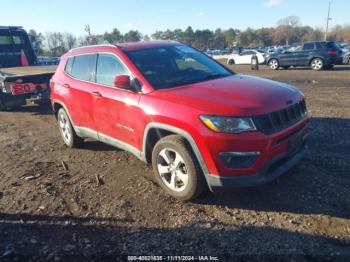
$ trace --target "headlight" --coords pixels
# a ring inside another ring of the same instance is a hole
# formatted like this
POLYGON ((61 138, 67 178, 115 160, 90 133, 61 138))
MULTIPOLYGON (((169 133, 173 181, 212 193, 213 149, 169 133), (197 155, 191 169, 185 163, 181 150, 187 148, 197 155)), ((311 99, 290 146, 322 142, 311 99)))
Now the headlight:
POLYGON ((254 123, 250 117, 239 118, 233 117, 227 117, 215 116, 203 115, 199 117, 204 124, 206 126, 211 130, 215 132, 232 133, 239 133, 247 131, 252 131, 257 130, 254 124, 254 123))

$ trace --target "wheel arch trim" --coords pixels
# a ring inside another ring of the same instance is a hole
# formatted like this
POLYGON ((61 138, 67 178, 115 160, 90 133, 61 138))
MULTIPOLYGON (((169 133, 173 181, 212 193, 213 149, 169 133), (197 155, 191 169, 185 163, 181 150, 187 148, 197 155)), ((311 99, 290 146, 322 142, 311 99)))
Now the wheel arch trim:
POLYGON ((63 108, 66 112, 73 127, 76 133, 77 131, 77 129, 71 116, 68 109, 64 103, 58 100, 54 99, 52 101, 53 111, 55 115, 56 112, 54 110, 54 105, 57 104, 58 104, 63 107, 63 108))
MULTIPOLYGON (((146 152, 147 138, 149 133, 151 129, 155 128, 157 129, 161 129, 183 136, 187 141, 190 145, 195 155, 206 180, 209 174, 208 168, 200 151, 196 143, 191 134, 184 130, 180 128, 165 124, 157 122, 151 122, 146 125, 146 126, 143 137, 142 150, 142 157, 146 162, 146 152)), ((209 183, 208 186, 210 186, 209 183)))

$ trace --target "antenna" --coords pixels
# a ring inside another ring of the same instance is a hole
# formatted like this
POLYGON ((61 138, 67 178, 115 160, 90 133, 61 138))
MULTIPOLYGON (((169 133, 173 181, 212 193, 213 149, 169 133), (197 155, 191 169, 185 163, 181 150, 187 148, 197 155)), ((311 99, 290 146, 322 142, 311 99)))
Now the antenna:
POLYGON ((329 29, 329 22, 332 18, 330 16, 331 0, 329 0, 328 13, 326 20, 326 28, 325 33, 324 40, 327 41, 328 27, 329 29))

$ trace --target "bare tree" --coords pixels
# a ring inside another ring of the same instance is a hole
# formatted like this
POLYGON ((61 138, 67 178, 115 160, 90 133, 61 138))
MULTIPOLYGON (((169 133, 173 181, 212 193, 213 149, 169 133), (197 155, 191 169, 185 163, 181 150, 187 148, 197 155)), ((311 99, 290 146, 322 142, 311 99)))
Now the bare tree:
POLYGON ((290 16, 283 18, 278 21, 278 25, 286 26, 290 26, 290 27, 294 28, 301 25, 301 24, 300 20, 301 21, 300 17, 296 16, 290 16))
POLYGON ((63 34, 59 32, 49 32, 47 33, 46 34, 46 40, 47 46, 49 50, 49 54, 52 56, 60 56, 67 51, 66 47, 65 46, 63 34))
POLYGON ((72 34, 68 32, 66 32, 65 34, 64 32, 63 39, 64 37, 65 46, 67 49, 68 50, 69 50, 76 46, 77 42, 77 38, 72 34))

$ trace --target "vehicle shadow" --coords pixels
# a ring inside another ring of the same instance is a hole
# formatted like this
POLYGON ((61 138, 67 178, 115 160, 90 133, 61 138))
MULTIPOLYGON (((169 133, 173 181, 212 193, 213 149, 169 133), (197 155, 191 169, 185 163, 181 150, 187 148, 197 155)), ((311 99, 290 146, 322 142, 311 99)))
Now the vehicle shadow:
POLYGON ((79 144, 79 149, 81 149, 93 151, 116 151, 114 152, 122 151, 122 150, 104 143, 95 140, 87 139, 80 145, 79 144))
POLYGON ((347 136, 350 132, 350 119, 332 118, 311 118, 311 130, 308 139, 308 148, 307 153, 303 160, 299 164, 277 180, 269 184, 262 186, 247 188, 235 189, 228 193, 215 194, 205 193, 194 202, 209 205, 217 205, 223 207, 236 208, 259 211, 289 212, 301 214, 318 214, 344 218, 349 219, 350 193, 350 141, 347 136))
POLYGON ((210 256, 217 257, 219 261, 231 261, 236 258, 242 261, 268 261, 276 259, 280 261, 286 260, 307 261, 311 259, 324 259, 329 258, 345 260, 350 254, 349 243, 344 240, 318 235, 306 234, 268 226, 261 227, 255 226, 231 226, 221 223, 206 223, 202 221, 176 228, 166 227, 139 227, 116 220, 112 221, 108 218, 96 217, 66 217, 42 215, 0 213, 0 251, 2 261, 29 259, 39 260, 70 261, 97 259, 99 261, 103 260, 126 261, 128 255, 139 256, 156 255, 171 256, 210 256))

